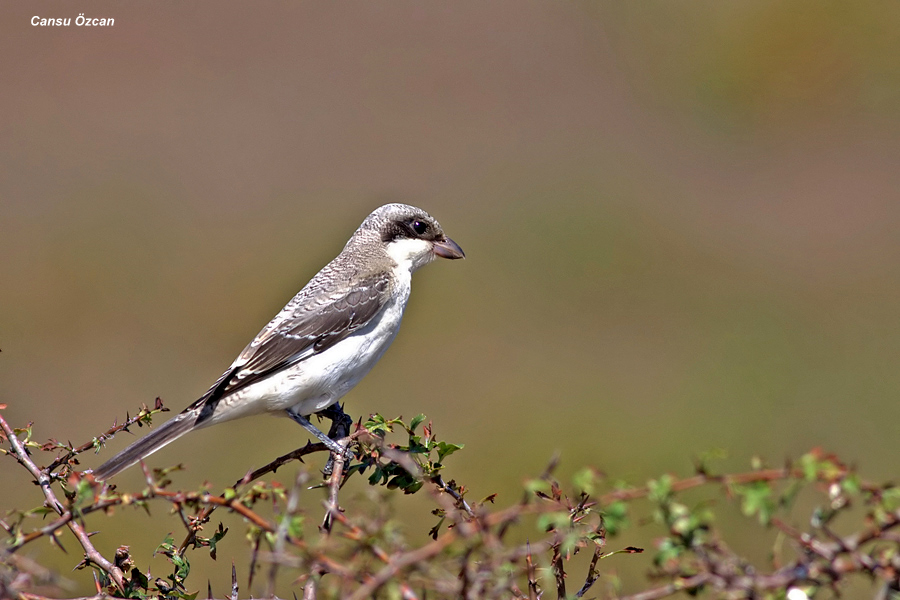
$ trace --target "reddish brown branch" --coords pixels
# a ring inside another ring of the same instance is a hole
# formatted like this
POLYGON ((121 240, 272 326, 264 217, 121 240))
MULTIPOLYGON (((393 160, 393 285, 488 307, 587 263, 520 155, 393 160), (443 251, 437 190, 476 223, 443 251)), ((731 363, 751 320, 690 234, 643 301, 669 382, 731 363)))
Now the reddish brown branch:
POLYGON ((387 564, 377 573, 353 593, 347 600, 363 600, 373 597, 376 590, 395 577, 407 567, 426 560, 440 553, 445 548, 456 540, 458 536, 453 532, 448 532, 437 540, 431 542, 422 547, 398 556, 387 557, 387 564))
POLYGON ((138 424, 149 416, 157 412, 165 412, 170 410, 163 406, 161 399, 157 397, 153 409, 150 409, 143 403, 140 410, 134 417, 126 417, 126 420, 121 424, 114 423, 107 431, 98 436, 94 439, 81 445, 76 448, 69 448, 64 455, 54 460, 45 470, 50 471, 67 462, 76 456, 100 445, 113 438, 116 433, 123 431, 127 431, 130 426, 138 424))
POLYGON ((0 425, 11 446, 17 459, 31 474, 34 479, 41 488, 46 500, 46 504, 61 516, 84 550, 86 559, 100 568, 109 576, 120 590, 124 591, 124 579, 122 571, 100 554, 90 541, 88 536, 81 524, 74 520, 72 511, 64 506, 56 497, 51 487, 51 480, 47 470, 40 470, 31 459, 27 451, 3 417, 0 414, 0 425))

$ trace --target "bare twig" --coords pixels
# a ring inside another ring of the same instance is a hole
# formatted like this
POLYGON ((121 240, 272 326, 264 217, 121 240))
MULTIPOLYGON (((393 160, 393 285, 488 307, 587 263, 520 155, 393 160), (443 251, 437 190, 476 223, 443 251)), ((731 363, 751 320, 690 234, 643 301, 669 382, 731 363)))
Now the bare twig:
MULTIPOLYGON (((210 507, 225 507, 237 513, 258 527, 271 533, 276 529, 269 521, 242 503, 239 498, 227 498, 223 496, 217 496, 204 492, 175 492, 162 489, 152 483, 144 493, 133 495, 122 495, 104 499, 79 509, 79 515, 85 515, 117 506, 127 505, 157 499, 163 499, 180 506, 186 503, 196 503, 210 507)), ((45 535, 51 535, 60 528, 74 525, 75 514, 70 511, 64 510, 60 518, 44 527, 23 536, 21 540, 7 547, 7 552, 14 552, 26 544, 45 535)), ((194 525, 188 525, 192 530, 194 525)))
MULTIPOLYGON (((302 447, 294 450, 275 459, 269 463, 249 473, 233 484, 235 490, 242 486, 257 480, 266 474, 276 472, 279 467, 296 460, 303 462, 302 457, 319 452, 331 452, 324 443, 307 443, 302 447)), ((196 532, 189 532, 179 547, 178 553, 183 554, 196 538, 196 532)), ((198 522, 206 522, 217 506, 210 506, 198 515, 198 522)), ((359 430, 349 436, 352 441, 363 435, 366 434, 365 430, 359 430)))
POLYGON ((565 581, 566 575, 560 548, 560 540, 556 539, 551 545, 552 556, 551 559, 551 566, 556 584, 558 599, 564 600, 566 596, 566 588, 565 581))
POLYGON ((710 578, 709 574, 703 573, 689 578, 679 579, 663 586, 647 590, 634 594, 618 598, 618 600, 658 600, 686 590, 692 590, 708 582, 710 578))
POLYGON ((237 577, 235 564, 232 559, 232 579, 231 596, 231 600, 238 600, 239 596, 238 595, 239 589, 237 577))
POLYGON ((599 577, 599 573, 596 568, 597 564, 601 557, 602 553, 602 549, 598 546, 594 551, 583 586, 576 594, 576 598, 580 598, 592 587, 599 577))
MULTIPOLYGON (((233 487, 235 489, 254 481, 266 474, 274 472, 283 465, 295 460, 300 460, 302 463, 302 457, 316 452, 327 452, 328 448, 323 443, 317 443, 313 444, 308 442, 306 445, 291 452, 277 458, 266 465, 249 473, 236 482, 233 487)), ((183 554, 189 545, 191 545, 196 539, 197 531, 190 531, 180 545, 178 551, 179 555, 183 554)), ((209 518, 210 514, 215 510, 216 506, 212 505, 204 509, 198 516, 198 522, 206 522, 209 518)))
MULTIPOLYGON (((332 453, 331 473, 329 477, 329 495, 326 505, 326 512, 321 529, 326 533, 330 533, 334 520, 334 514, 340 511, 338 500, 338 494, 343 477, 346 458, 344 454, 332 453)), ((336 442, 345 451, 351 441, 351 437, 346 437, 336 442)))
POLYGON ((314 578, 309 578, 309 580, 305 583, 303 593, 303 600, 316 600, 316 587, 314 578))
POLYGON ((162 412, 166 412, 170 410, 164 406, 161 399, 157 396, 153 409, 149 408, 143 403, 140 410, 134 417, 126 416, 126 420, 121 424, 114 423, 107 431, 92 440, 81 445, 76 448, 69 448, 67 452, 53 461, 46 469, 50 471, 67 462, 78 455, 92 449, 102 445, 107 441, 113 438, 118 432, 127 431, 129 427, 135 424, 141 425, 144 420, 155 413, 162 412))
POLYGON ((527 543, 526 568, 527 578, 528 582, 529 600, 537 600, 540 596, 540 589, 537 583, 535 568, 533 562, 530 542, 527 543))
POLYGON ((465 499, 451 486, 444 482, 443 478, 439 475, 437 475, 430 480, 441 490, 449 495, 455 500, 459 508, 461 508, 469 517, 474 518, 475 514, 465 499))
POLYGON ((446 547, 458 539, 454 532, 448 532, 437 540, 431 542, 420 548, 395 557, 388 558, 386 566, 360 587, 350 596, 347 600, 363 600, 373 597, 375 591, 393 578, 404 569, 419 562, 424 561, 438 554, 446 547))
POLYGON ((296 516, 299 506, 299 499, 301 491, 308 479, 308 475, 306 471, 302 470, 298 470, 293 487, 289 496, 285 512, 277 529, 276 534, 269 574, 267 597, 274 595, 277 572, 279 566, 285 550, 285 546, 292 519, 296 516))
MULTIPOLYGON (((803 474, 799 469, 784 468, 780 469, 767 469, 735 474, 721 475, 713 475, 702 473, 686 478, 673 481, 671 488, 672 492, 676 493, 713 483, 721 484, 727 487, 759 482, 771 482, 794 478, 802 479, 803 474)), ((619 489, 597 497, 597 502, 602 505, 607 505, 617 501, 629 501, 648 497, 651 492, 649 486, 619 489)))
POLYGON ((66 524, 75 536, 85 553, 86 559, 99 567, 109 576, 120 590, 124 591, 124 579, 122 571, 100 554, 90 541, 88 536, 81 524, 74 520, 72 511, 64 507, 56 497, 51 487, 51 481, 47 471, 39 469, 31 459, 27 451, 3 417, 0 414, 0 425, 12 448, 18 461, 31 473, 33 478, 41 488, 46 500, 46 504, 66 520, 66 524))

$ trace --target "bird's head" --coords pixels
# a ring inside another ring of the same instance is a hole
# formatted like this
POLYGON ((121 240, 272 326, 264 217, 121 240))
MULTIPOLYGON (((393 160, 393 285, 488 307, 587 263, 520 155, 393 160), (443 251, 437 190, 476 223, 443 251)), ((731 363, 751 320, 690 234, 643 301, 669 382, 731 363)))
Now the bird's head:
POLYGON ((363 222, 356 234, 370 238, 377 236, 390 258, 399 265, 407 266, 413 271, 438 257, 450 259, 460 259, 465 257, 463 250, 451 239, 445 235, 439 223, 424 210, 408 205, 395 203, 383 205, 371 213, 363 222))

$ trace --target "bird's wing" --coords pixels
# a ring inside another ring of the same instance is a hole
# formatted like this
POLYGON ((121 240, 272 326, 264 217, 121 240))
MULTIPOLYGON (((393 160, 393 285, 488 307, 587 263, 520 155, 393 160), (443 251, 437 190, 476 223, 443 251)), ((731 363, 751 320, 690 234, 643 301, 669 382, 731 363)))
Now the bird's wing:
POLYGON ((211 416, 219 399, 231 393, 260 381, 311 356, 327 349, 368 323, 381 311, 388 299, 392 283, 388 272, 358 280, 351 286, 326 284, 302 290, 257 336, 242 352, 232 365, 203 396, 187 408, 184 412, 200 410, 197 424, 211 416))

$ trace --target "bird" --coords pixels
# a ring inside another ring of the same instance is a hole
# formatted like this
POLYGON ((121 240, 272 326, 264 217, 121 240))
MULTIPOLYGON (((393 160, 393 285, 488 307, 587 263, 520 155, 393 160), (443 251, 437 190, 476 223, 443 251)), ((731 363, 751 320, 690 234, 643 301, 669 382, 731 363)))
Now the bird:
POLYGON ((372 369, 396 337, 410 293, 412 272, 438 258, 461 259, 466 256, 458 244, 444 234, 439 222, 422 209, 405 204, 394 203, 382 205, 366 217, 337 256, 320 270, 284 307, 243 350, 207 392, 172 419, 142 437, 93 471, 95 479, 105 481, 189 432, 247 416, 269 413, 291 417, 335 452, 345 451, 310 422, 309 416, 333 406, 372 369))

